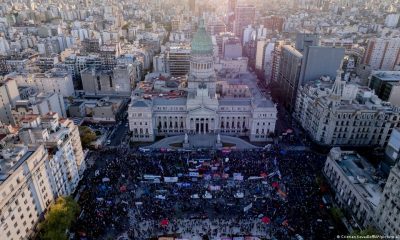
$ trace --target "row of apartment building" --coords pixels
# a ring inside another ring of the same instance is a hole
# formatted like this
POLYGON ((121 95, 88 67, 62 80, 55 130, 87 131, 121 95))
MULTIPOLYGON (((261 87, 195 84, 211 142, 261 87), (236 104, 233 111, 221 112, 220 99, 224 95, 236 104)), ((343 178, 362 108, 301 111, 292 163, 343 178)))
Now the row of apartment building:
POLYGON ((59 117, 57 113, 50 113, 44 116, 36 115, 27 115, 20 120, 20 129, 14 129, 3 127, 0 142, 1 147, 0 162, 0 239, 25 239, 32 235, 39 220, 53 201, 59 196, 72 194, 76 189, 86 167, 79 134, 78 128, 71 120, 59 117))

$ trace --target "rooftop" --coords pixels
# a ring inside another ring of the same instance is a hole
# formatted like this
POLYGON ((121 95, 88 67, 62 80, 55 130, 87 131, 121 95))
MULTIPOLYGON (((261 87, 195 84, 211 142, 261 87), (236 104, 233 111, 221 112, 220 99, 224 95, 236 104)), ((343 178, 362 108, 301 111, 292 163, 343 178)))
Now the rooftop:
POLYGON ((265 99, 263 100, 259 103, 258 103, 257 107, 262 108, 272 108, 276 106, 274 104, 271 100, 265 99))
POLYGON ((147 107, 149 106, 144 100, 141 100, 133 102, 131 106, 134 107, 147 107))
POLYGON ((17 146, 13 146, 13 149, 5 150, 4 149, 1 157, 0 160, 0 184, 4 181, 23 163, 35 152, 33 151, 29 151, 29 150, 25 152, 26 148, 27 147, 23 146, 15 145, 17 146), (6 155, 4 152, 5 151, 6 151, 6 155))
POLYGON ((374 71, 372 74, 372 76, 374 76, 378 78, 383 81, 400 81, 400 71, 374 71))
POLYGON ((374 174, 376 173, 376 169, 362 157, 356 153, 351 151, 347 151, 345 152, 341 152, 340 158, 336 160, 336 162, 348 179, 353 185, 356 189, 359 194, 374 207, 377 207, 382 193, 382 189, 378 182, 378 177, 374 174))
POLYGON ((153 101, 154 105, 162 105, 166 106, 181 105, 186 105, 186 98, 168 98, 156 97, 158 98, 154 98, 153 101))
POLYGON ((249 98, 221 98, 223 99, 219 99, 219 102, 220 106, 251 106, 251 99, 249 98))

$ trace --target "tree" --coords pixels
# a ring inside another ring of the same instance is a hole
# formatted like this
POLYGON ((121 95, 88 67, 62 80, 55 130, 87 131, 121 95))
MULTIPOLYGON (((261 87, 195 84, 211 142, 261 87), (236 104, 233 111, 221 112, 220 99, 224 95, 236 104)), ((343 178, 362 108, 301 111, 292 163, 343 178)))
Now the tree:
POLYGON ((371 237, 375 235, 380 235, 380 233, 374 228, 370 226, 365 229, 360 231, 361 230, 356 230, 351 233, 350 236, 353 237, 360 237, 361 240, 362 236, 364 238, 368 236, 370 237, 366 238, 367 239, 380 239, 376 237, 371 237))
POLYGON ((72 96, 68 96, 68 98, 67 98, 70 104, 72 104, 74 101, 74 97, 72 96))
POLYGON ((126 30, 130 27, 130 23, 128 22, 124 24, 121 28, 122 30, 126 30))
POLYGON ((82 145, 84 148, 88 148, 89 147, 91 142, 97 139, 96 133, 93 130, 86 126, 80 126, 79 129, 81 140, 82 145))
POLYGON ((71 197, 59 197, 56 201, 50 208, 48 212, 45 217, 45 220, 39 225, 40 231, 39 238, 43 240, 68 240, 67 231, 75 220, 80 211, 78 203, 71 197))
POLYGON ((336 207, 332 207, 330 210, 333 217, 336 222, 340 222, 341 220, 344 216, 344 215, 341 209, 336 207))

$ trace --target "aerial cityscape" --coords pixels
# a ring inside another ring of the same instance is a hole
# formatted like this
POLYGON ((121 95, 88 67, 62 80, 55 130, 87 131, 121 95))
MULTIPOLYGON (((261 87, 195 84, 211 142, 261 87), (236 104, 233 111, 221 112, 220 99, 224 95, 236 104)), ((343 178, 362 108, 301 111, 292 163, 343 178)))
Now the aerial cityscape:
POLYGON ((0 0, 0 240, 145 240, 267 240, 400 239, 400 0, 47 0, 0 0))

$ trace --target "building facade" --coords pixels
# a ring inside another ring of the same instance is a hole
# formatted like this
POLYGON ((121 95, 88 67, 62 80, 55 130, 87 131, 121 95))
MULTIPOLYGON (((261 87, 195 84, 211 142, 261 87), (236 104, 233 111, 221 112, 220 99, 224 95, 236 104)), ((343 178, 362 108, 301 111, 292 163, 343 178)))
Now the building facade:
POLYGON ((165 54, 166 58, 166 66, 167 72, 171 74, 173 76, 180 76, 188 74, 188 73, 190 69, 190 47, 189 47, 185 45, 180 45, 182 46, 172 46, 167 50, 165 54))
POLYGON ((255 15, 255 7, 252 5, 239 5, 235 7, 234 22, 234 32, 236 36, 240 37, 241 41, 242 40, 243 32, 244 28, 254 23, 255 15))
POLYGON ((400 226, 399 222, 400 210, 400 166, 398 162, 397 164, 393 166, 391 170, 387 181, 383 191, 382 197, 380 203, 376 212, 376 217, 377 227, 386 235, 390 235, 394 236, 400 234, 400 226))
POLYGON ((303 54, 303 58, 302 62, 301 73, 299 83, 304 85, 306 82, 315 80, 322 76, 328 76, 332 79, 334 79, 336 75, 336 71, 339 67, 344 58, 345 54, 345 48, 327 47, 313 46, 309 46, 304 49, 303 54))
POLYGON ((57 113, 50 113, 45 116, 35 115, 26 115, 20 122, 20 130, 16 133, 10 133, 5 137, 3 136, 1 141, 0 168, 0 239, 30 239, 37 224, 55 198, 62 195, 71 195, 76 189, 86 167, 78 129, 71 120, 59 118, 57 113))
POLYGON ((313 33, 297 33, 296 38, 295 48, 299 51, 302 52, 311 46, 318 46, 320 43, 320 38, 319 34, 313 33))
POLYGON ((126 65, 124 64, 115 66, 112 70, 105 69, 91 68, 87 68, 82 71, 81 72, 82 83, 83 89, 87 95, 112 95, 129 96, 131 91, 132 87, 135 83, 136 76, 135 75, 134 66, 131 64, 126 65))
POLYGON ((279 71, 277 81, 280 88, 280 93, 285 107, 291 110, 293 110, 296 99, 296 95, 299 83, 300 76, 303 57, 303 55, 290 45, 286 45, 282 47, 281 54, 279 61, 279 71))
POLYGON ((312 82, 300 87, 297 93, 296 105, 293 115, 300 123, 314 141, 320 144, 327 145, 374 146, 372 145, 386 146, 393 128, 400 126, 400 109, 390 104, 379 99, 369 88, 347 83, 341 80, 342 70, 338 70, 337 76, 334 82, 327 80, 319 80, 312 82))
POLYGON ((53 200, 53 193, 48 173, 46 170, 46 162, 48 158, 48 154, 43 145, 28 148, 24 145, 13 145, 12 148, 6 148, 2 150, 0 165, 0 192, 1 196, 0 205, 0 239, 24 239, 32 235, 32 231, 38 222, 43 213, 53 200))
POLYGON ((373 71, 369 79, 369 87, 374 90, 377 95, 384 101, 387 101, 396 106, 400 106, 400 89, 399 91, 400 85, 400 71, 373 71))
POLYGON ((328 156, 324 166, 323 172, 327 179, 335 194, 336 203, 356 220, 358 226, 362 228, 375 225, 375 213, 378 208, 382 193, 382 189, 376 180, 375 172, 375 168, 359 155, 352 151, 343 151, 339 148, 332 148, 328 156))
POLYGON ((389 39, 381 38, 377 38, 369 40, 367 48, 364 54, 363 61, 362 63, 370 66, 372 70, 381 70, 390 71, 394 70, 395 66, 400 65, 400 38, 387 38, 389 39))
POLYGON ((60 117, 66 117, 66 112, 64 98, 60 94, 48 92, 49 93, 40 93, 34 96, 30 96, 28 100, 18 100, 12 110, 13 117, 15 122, 18 123, 21 118, 28 114, 38 114, 44 116, 50 112, 54 112, 58 113, 60 117))
POLYGON ((72 77, 68 72, 60 71, 56 71, 54 68, 52 71, 48 71, 44 73, 40 73, 34 74, 33 85, 30 86, 36 87, 38 91, 43 92, 52 92, 57 93, 65 97, 72 96, 75 94, 73 82, 72 77))
POLYGON ((1 102, 0 103, 0 121, 5 124, 15 124, 15 122, 12 116, 12 107, 14 107, 16 103, 20 98, 19 93, 17 86, 16 81, 12 79, 8 79, 0 84, 0 98, 1 102))

